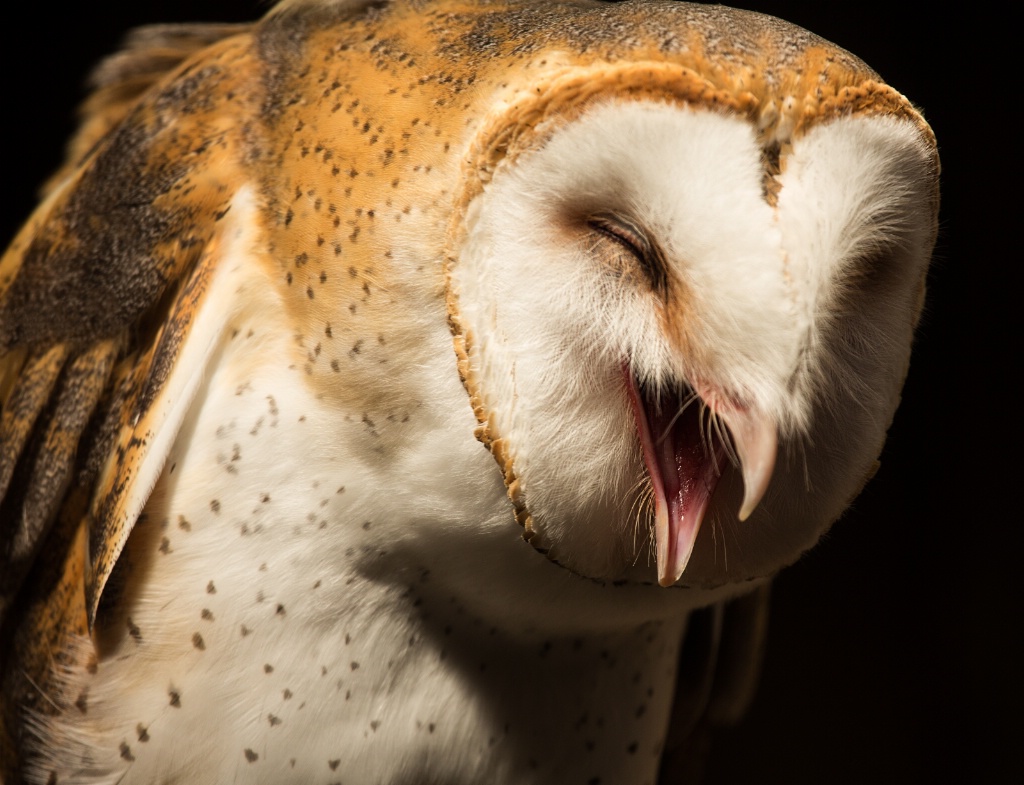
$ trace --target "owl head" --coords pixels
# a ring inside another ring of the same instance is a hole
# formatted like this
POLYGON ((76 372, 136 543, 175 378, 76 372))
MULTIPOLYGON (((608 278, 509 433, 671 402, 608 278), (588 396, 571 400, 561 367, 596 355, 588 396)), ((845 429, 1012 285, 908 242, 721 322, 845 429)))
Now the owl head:
POLYGON ((612 27, 606 9, 573 10, 571 23, 554 12, 504 43, 517 51, 518 68, 500 74, 462 162, 464 186, 448 231, 448 309, 462 376, 479 423, 478 436, 495 456, 527 540, 551 559, 585 577, 707 589, 769 576, 813 545, 871 477, 900 396, 936 229, 938 163, 930 130, 912 106, 851 55, 795 27, 754 13, 654 2, 616 6, 612 27))

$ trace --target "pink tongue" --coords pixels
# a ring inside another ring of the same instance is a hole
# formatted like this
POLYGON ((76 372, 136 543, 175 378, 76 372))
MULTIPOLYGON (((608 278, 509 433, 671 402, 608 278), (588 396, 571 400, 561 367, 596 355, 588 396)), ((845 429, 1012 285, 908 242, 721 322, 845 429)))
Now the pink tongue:
POLYGON ((682 574, 690 557, 706 510, 718 481, 725 454, 724 444, 714 431, 709 434, 701 430, 701 405, 699 401, 692 401, 677 418, 681 401, 670 399, 651 401, 641 393, 631 373, 627 373, 630 397, 640 434, 645 463, 654 485, 656 503, 655 526, 659 583, 664 586, 673 585, 682 574), (709 447, 709 441, 713 446, 713 456, 709 447))

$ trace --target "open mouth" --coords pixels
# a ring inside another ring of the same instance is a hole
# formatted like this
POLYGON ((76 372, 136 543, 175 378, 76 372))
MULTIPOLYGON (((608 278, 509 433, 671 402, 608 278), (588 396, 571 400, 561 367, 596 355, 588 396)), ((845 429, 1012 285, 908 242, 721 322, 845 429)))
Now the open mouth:
POLYGON ((741 465, 745 487, 744 500, 739 513, 740 521, 748 518, 763 496, 773 471, 776 451, 776 434, 774 426, 755 416, 745 407, 717 394, 711 389, 694 391, 688 388, 654 392, 639 382, 624 365, 628 394, 637 424, 644 460, 655 492, 655 535, 659 585, 670 586, 679 580, 691 556, 702 523, 722 473, 734 455, 741 465))

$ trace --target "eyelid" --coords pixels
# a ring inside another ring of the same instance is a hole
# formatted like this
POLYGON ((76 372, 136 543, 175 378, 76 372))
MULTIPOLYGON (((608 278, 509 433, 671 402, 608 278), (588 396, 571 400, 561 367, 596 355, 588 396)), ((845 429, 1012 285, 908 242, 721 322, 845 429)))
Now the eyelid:
POLYGON ((646 233, 627 220, 617 215, 595 214, 586 219, 587 226, 614 241, 623 247, 637 260, 649 279, 652 286, 657 292, 664 292, 668 285, 667 267, 660 249, 649 237, 646 233))
POLYGON ((646 245, 642 234, 621 220, 602 215, 595 215, 587 219, 587 223, 590 227, 624 246, 641 262, 646 262, 646 245))

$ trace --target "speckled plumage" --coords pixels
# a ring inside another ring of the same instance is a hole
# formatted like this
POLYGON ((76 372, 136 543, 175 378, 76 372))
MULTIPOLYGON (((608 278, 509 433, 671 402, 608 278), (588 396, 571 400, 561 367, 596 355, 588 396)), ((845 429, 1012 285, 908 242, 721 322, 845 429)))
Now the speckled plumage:
POLYGON ((682 3, 337 1, 284 3, 255 25, 171 27, 143 31, 98 71, 83 125, 41 205, 0 261, 0 621, 4 629, 2 773, 35 782, 644 782, 669 781, 692 764, 687 746, 708 724, 734 718, 748 699, 762 639, 766 580, 815 542, 869 476, 897 402, 935 230, 937 160, 931 131, 911 105, 856 58, 807 32, 761 15, 682 3), (691 554, 663 557, 643 446, 621 376, 626 366, 636 389, 688 385, 732 428, 737 451, 757 441, 736 432, 736 422, 779 437, 783 458, 750 521, 735 522, 750 467, 725 468, 691 554), (625 254, 606 216, 631 215, 651 244, 641 260, 625 254), (712 203, 729 181, 720 228, 696 200, 689 214, 672 213, 696 188, 712 203), (703 232, 727 245, 748 230, 753 240, 717 269, 703 232), (692 145, 694 182, 670 176, 674 145, 692 145), (735 140, 733 159, 717 140, 735 140))

